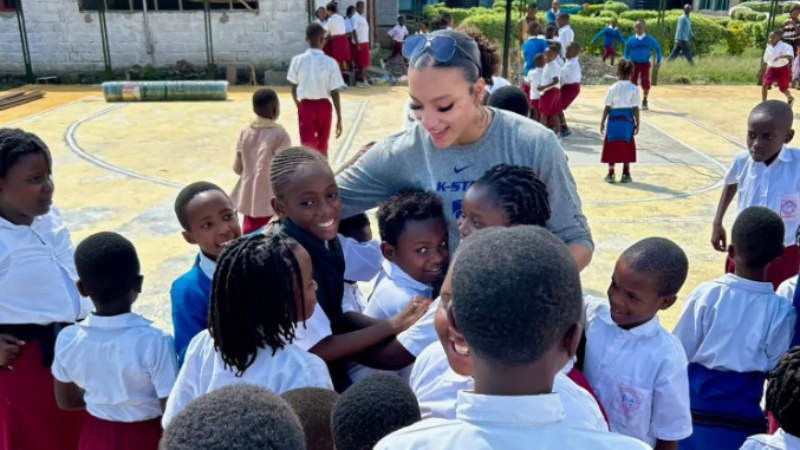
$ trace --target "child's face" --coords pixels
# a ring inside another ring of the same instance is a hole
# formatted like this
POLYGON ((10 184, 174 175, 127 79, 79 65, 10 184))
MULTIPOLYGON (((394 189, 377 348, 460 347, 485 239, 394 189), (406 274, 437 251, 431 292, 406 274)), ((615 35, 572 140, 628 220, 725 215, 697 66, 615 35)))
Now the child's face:
POLYGON ((653 281, 645 275, 632 270, 624 260, 618 260, 612 277, 612 281, 607 292, 613 321, 621 328, 626 329, 634 328, 647 322, 653 318, 659 310, 667 310, 676 300, 676 295, 660 295, 653 281))
POLYGON ((452 270, 450 270, 444 280, 440 294, 440 301, 434 319, 434 326, 440 341, 446 353, 449 365, 456 373, 466 376, 471 376, 473 372, 472 362, 468 345, 465 341, 461 333, 451 322, 454 324, 454 320, 448 320, 448 316, 452 319, 452 305, 451 301, 452 283, 452 270))
POLYGON ((461 215, 458 220, 458 229, 462 239, 468 238, 471 234, 480 229, 492 227, 509 227, 509 221, 505 211, 498 207, 491 190, 485 186, 477 184, 473 184, 467 191, 462 201, 462 206, 461 215))
POLYGON ((242 232, 232 201, 225 193, 217 190, 210 190, 197 195, 187 204, 185 214, 190 229, 183 232, 184 239, 189 243, 198 245, 203 253, 213 259, 219 256, 229 242, 241 236, 242 232))
POLYGON ((769 34, 769 42, 771 45, 775 45, 780 41, 781 37, 778 33, 774 33, 774 32, 769 34))
POLYGON ((321 9, 318 9, 316 14, 317 16, 320 20, 324 20, 327 16, 326 11, 324 8, 319 8, 321 9))
POLYGON ((407 274, 415 280, 424 283, 433 283, 440 279, 443 267, 449 255, 448 244, 448 233, 444 218, 439 217, 418 221, 410 221, 406 223, 405 228, 400 234, 396 246, 389 245, 386 241, 380 245, 384 256, 387 260, 396 264, 407 274))
POLYGON ((425 24, 421 24, 420 27, 420 29, 422 33, 426 33, 428 30, 428 26, 425 24))
POLYGON ((537 68, 541 68, 545 66, 546 62, 546 58, 544 57, 538 57, 540 58, 535 58, 534 63, 537 68))
POLYGON ((750 155, 755 162, 765 162, 775 157, 780 151, 783 145, 789 143, 793 139, 794 133, 789 124, 782 124, 763 113, 750 114, 748 121, 748 131, 747 142, 750 155))
POLYGON ((612 28, 616 28, 618 23, 616 18, 612 18, 610 22, 610 24, 612 28))
POLYGON ((545 53, 545 58, 547 63, 552 62, 556 57, 556 53, 551 49, 549 47, 545 53))
POLYGON ((404 26, 404 18, 399 18, 398 21, 398 25, 403 26, 404 26))
POLYGON ((51 166, 44 154, 40 153, 32 153, 21 157, 16 164, 9 168, 5 177, 0 179, 0 214, 13 223, 18 224, 30 224, 37 217, 48 213, 52 204, 54 189, 51 166))
POLYGON ((272 204, 273 208, 281 219, 288 219, 303 230, 321 240, 329 241, 337 237, 342 206, 334 176, 329 165, 318 162, 303 165, 293 174, 282 200, 273 196, 272 204))
POLYGON ((317 302, 316 291, 317 293, 317 284, 313 278, 313 266, 311 258, 305 248, 298 244, 295 251, 295 255, 300 269, 301 286, 303 294, 302 302, 299 293, 296 296, 297 317, 299 322, 306 320, 313 315, 317 302), (305 314, 303 314, 303 306, 305 310, 305 314))

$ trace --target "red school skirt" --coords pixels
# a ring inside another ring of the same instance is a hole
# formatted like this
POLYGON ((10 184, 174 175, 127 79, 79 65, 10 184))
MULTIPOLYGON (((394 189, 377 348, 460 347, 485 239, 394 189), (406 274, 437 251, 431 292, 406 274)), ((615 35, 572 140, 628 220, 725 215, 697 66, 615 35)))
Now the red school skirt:
POLYGON ((242 229, 242 233, 246 235, 250 234, 260 229, 268 224, 272 217, 273 216, 261 217, 252 217, 245 215, 243 220, 242 229))
POLYGON ((539 101, 539 113, 545 116, 554 116, 558 115, 562 112, 560 99, 561 93, 559 88, 551 88, 541 94, 539 101))
POLYGON ((602 58, 604 59, 608 57, 613 57, 617 55, 615 48, 611 45, 606 45, 603 50, 603 54, 602 58))
POLYGON ((346 35, 337 35, 332 37, 331 41, 332 51, 332 56, 338 63, 346 62, 350 61, 350 49, 349 42, 346 35))
POLYGON ((561 86, 560 100, 561 108, 562 110, 566 110, 570 106, 580 93, 580 83, 571 83, 569 84, 565 84, 561 86))
POLYGON ((356 65, 359 68, 366 68, 371 66, 371 62, 370 47, 368 42, 357 44, 360 51, 352 55, 356 65))
POLYGON ((84 411, 62 411, 56 403, 54 391, 54 380, 50 367, 42 365, 41 347, 38 341, 28 340, 17 358, 12 361, 11 368, 0 366, 0 450, 78 450, 82 429, 88 414, 84 411))
POLYGON ((139 422, 119 422, 103 420, 90 415, 86 420, 81 434, 79 450, 157 450, 162 434, 161 417, 139 422))
MULTIPOLYGON (((772 283, 776 291, 782 282, 797 275, 800 268, 800 250, 794 245, 785 247, 784 254, 768 265, 766 281, 772 283)), ((726 259, 726 273, 734 273, 735 269, 735 263, 729 258, 726 259)))

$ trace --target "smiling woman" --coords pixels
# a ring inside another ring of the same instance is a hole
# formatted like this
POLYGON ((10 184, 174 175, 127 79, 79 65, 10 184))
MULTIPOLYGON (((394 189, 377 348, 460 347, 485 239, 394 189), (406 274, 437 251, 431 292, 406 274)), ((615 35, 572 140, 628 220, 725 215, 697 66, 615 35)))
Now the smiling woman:
POLYGON ((593 248, 590 230, 581 211, 581 203, 563 151, 554 134, 531 120, 509 112, 481 106, 488 79, 492 76, 493 66, 483 63, 481 43, 457 31, 441 30, 431 34, 410 36, 404 45, 404 56, 410 59, 409 90, 413 109, 419 125, 376 144, 353 161, 336 177, 345 218, 372 208, 401 189, 412 188, 435 192, 443 198, 450 237, 450 250, 454 250, 458 243, 457 219, 460 215, 462 199, 469 186, 488 169, 500 163, 513 164, 531 167, 546 185, 554 209, 546 227, 567 243, 580 268, 589 265, 593 248))

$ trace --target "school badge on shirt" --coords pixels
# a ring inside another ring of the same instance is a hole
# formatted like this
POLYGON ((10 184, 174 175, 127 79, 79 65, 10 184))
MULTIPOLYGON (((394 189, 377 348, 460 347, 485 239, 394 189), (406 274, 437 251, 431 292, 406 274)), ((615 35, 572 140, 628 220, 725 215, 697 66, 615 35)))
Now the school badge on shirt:
POLYGON ((798 208, 798 203, 796 199, 786 199, 781 201, 780 212, 781 218, 786 219, 792 219, 796 217, 798 208))

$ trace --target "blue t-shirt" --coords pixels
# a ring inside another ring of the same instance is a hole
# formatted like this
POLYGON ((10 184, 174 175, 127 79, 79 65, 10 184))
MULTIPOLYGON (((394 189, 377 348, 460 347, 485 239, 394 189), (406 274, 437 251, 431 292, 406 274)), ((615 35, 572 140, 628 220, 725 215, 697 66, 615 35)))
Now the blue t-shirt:
POLYGON ((523 43, 522 50, 523 57, 525 61, 525 76, 531 70, 535 68, 534 57, 539 53, 544 53, 548 47, 548 41, 541 37, 535 37, 537 38, 529 39, 523 43))
POLYGON ((649 61, 652 49, 656 52, 656 62, 660 64, 662 57, 662 51, 658 42, 650 35, 645 34, 642 39, 638 39, 635 34, 627 39, 624 51, 624 58, 630 60, 635 63, 644 63, 649 61))
POLYGON ((208 327, 208 319, 211 284, 211 280, 203 271, 200 266, 200 256, 198 255, 191 270, 175 280, 170 291, 175 343, 179 365, 183 362, 186 350, 192 338, 208 327))
POLYGON ((602 35, 603 39, 603 46, 613 46, 615 40, 619 40, 624 46, 625 41, 619 29, 620 28, 612 28, 609 26, 607 26, 602 30, 593 38, 592 43, 596 42, 602 35))

